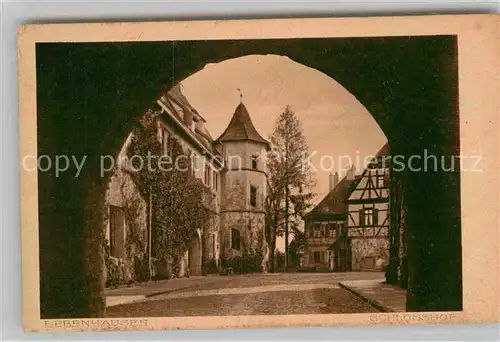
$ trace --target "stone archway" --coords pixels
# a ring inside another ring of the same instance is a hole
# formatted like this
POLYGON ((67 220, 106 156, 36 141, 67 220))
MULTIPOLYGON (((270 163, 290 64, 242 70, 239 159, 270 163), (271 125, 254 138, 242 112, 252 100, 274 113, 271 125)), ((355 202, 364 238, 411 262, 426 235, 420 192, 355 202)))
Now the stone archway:
MULTIPOLYGON (((408 37, 332 38, 188 41, 182 42, 108 43, 51 43, 37 44, 37 99, 38 153, 52 156, 64 154, 80 159, 87 156, 84 171, 76 178, 74 165, 58 177, 48 172, 39 172, 39 222, 41 318, 100 316, 103 308, 101 294, 102 264, 99 240, 103 228, 99 218, 108 175, 102 175, 100 156, 116 153, 139 115, 145 112, 156 100, 159 89, 166 89, 201 69, 207 64, 252 54, 274 54, 286 56, 299 63, 317 69, 340 83, 368 109, 388 138, 392 153, 403 156, 422 155, 425 148, 430 155, 459 155, 457 56, 456 37, 450 36, 408 37)), ((407 305, 409 311, 458 310, 462 309, 462 297, 460 209, 460 173, 454 172, 402 172, 397 175, 405 197, 408 244, 407 266, 410 280, 407 305)))
POLYGON ((188 262, 189 272, 190 276, 197 276, 202 275, 202 247, 199 234, 196 234, 192 239, 188 247, 188 262))

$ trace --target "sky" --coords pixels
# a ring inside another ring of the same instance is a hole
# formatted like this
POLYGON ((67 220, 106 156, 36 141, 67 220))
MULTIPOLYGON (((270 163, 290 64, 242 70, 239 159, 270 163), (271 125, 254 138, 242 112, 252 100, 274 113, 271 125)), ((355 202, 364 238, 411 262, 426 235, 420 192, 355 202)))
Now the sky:
POLYGON ((276 120, 286 105, 290 105, 301 122, 308 145, 316 181, 316 185, 311 189, 316 195, 314 202, 319 203, 329 191, 329 172, 339 172, 341 179, 350 159, 357 167, 357 173, 362 171, 364 158, 375 154, 387 141, 386 137, 371 115, 357 99, 337 82, 325 74, 296 62, 284 56, 268 55, 251 55, 224 61, 216 64, 208 64, 201 70, 182 81, 182 91, 193 106, 207 121, 206 126, 214 139, 218 138, 228 124, 240 100, 239 87, 243 96, 242 100, 249 112, 255 127, 264 138, 268 139, 272 132, 276 120))

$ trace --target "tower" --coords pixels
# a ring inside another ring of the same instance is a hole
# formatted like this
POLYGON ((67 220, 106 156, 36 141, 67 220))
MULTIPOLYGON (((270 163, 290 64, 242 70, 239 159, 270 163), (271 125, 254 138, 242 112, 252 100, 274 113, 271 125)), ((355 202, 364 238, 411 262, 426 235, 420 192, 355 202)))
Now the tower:
POLYGON ((265 237, 265 217, 264 206, 266 194, 266 160, 265 155, 269 148, 269 142, 263 138, 254 127, 249 113, 242 101, 236 108, 228 126, 216 142, 222 147, 221 151, 225 161, 225 169, 222 175, 221 222, 221 251, 222 257, 228 259, 236 256, 249 255, 259 255, 263 258, 262 263, 264 267, 267 260, 267 249, 265 237))

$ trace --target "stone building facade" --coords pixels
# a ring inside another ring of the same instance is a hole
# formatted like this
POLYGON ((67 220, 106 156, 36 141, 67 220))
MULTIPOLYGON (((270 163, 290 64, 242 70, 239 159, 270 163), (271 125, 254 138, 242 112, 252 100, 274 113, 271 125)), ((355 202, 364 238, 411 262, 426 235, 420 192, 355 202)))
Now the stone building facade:
POLYGON ((220 149, 226 163, 223 175, 223 189, 221 214, 222 246, 222 252, 226 257, 233 256, 241 256, 247 254, 262 254, 262 267, 265 267, 267 259, 267 249, 264 236, 265 218, 264 204, 267 188, 265 154, 269 147, 269 142, 262 138, 253 125, 249 113, 244 104, 239 103, 228 126, 216 142, 220 149))
MULTIPOLYGON (((148 203, 140 194, 136 185, 128 173, 118 166, 111 177, 106 193, 105 232, 105 277, 108 281, 108 285, 113 285, 113 282, 127 282, 141 280, 140 274, 148 271, 143 269, 149 266, 142 261, 147 258, 148 248, 148 203)), ((117 161, 125 156, 127 148, 130 143, 131 136, 129 136, 118 155, 117 161)))
MULTIPOLYGON (((267 259, 267 248, 264 232, 264 202, 266 194, 266 166, 264 154, 270 145, 256 130, 251 120, 250 114, 242 102, 238 105, 225 131, 218 139, 214 140, 205 126, 206 121, 182 93, 180 84, 158 98, 156 110, 159 114, 158 139, 162 144, 165 155, 171 152, 169 142, 174 137, 191 161, 193 174, 204 188, 204 204, 211 215, 209 221, 200 223, 196 235, 189 244, 187 250, 179 257, 178 276, 199 275, 204 273, 204 265, 211 261, 219 271, 221 267, 221 259, 239 257, 248 254, 262 254, 262 265, 265 266, 267 259)), ((151 223, 150 218, 152 207, 147 198, 143 198, 129 175, 118 164, 110 181, 106 195, 108 214, 106 218, 106 247, 110 252, 109 260, 118 266, 123 281, 140 281, 139 269, 149 268, 145 273, 154 274, 155 270, 151 269, 150 240, 151 223), (147 265, 137 261, 147 259, 147 265)), ((123 145, 118 157, 126 155, 131 139, 130 135, 123 145)))

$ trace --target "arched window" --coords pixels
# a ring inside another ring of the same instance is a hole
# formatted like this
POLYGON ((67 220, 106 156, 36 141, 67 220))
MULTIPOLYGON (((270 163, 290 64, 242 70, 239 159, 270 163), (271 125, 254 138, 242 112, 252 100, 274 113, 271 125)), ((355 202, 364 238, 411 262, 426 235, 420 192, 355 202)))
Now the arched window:
POLYGON ((236 250, 240 250, 240 234, 239 230, 233 228, 232 230, 231 228, 231 248, 236 250))

